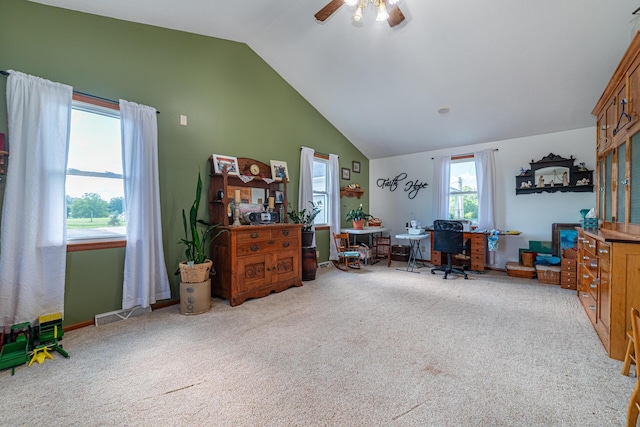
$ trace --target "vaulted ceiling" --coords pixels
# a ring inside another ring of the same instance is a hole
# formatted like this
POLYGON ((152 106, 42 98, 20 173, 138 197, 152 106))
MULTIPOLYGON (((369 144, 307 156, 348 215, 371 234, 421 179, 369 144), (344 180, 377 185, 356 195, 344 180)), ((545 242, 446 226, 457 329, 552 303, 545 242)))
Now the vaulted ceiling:
POLYGON ((322 24, 312 16, 330 0, 136 0, 38 0, 44 4, 246 43, 370 159, 528 136, 586 127, 596 125, 591 112, 640 23, 632 13, 640 4, 630 0, 483 0, 401 0, 399 6, 407 19, 393 29, 385 22, 376 22, 374 8, 365 9, 363 26, 351 24, 353 9, 344 5, 322 24), (448 114, 439 114, 438 109, 444 106, 451 108, 448 114))

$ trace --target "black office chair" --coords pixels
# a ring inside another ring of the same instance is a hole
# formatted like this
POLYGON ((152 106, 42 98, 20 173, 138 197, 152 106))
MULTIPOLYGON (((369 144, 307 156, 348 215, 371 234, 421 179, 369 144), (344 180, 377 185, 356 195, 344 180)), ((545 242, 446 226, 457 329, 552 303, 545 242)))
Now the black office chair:
POLYGON ((467 274, 464 270, 452 267, 452 256, 463 252, 467 248, 464 244, 463 226, 461 222, 457 221, 443 220, 434 220, 434 231, 433 235, 434 239, 434 250, 447 254, 447 264, 436 267, 431 270, 432 275, 437 271, 444 271, 443 279, 446 279, 448 274, 453 273, 462 274, 466 280, 468 278, 467 274))

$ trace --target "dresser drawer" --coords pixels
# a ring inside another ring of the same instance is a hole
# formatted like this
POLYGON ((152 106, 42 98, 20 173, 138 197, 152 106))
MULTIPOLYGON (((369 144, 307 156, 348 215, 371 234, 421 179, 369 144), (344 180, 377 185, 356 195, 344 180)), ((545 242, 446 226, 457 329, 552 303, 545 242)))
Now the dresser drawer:
POLYGON ((296 237, 298 232, 298 228, 294 227, 279 227, 271 230, 271 238, 279 239, 280 238, 291 238, 296 237))
POLYGON ((561 265, 562 271, 576 271, 577 267, 577 259, 562 258, 561 265))
POLYGON ((598 258, 607 262, 609 262, 610 258, 610 245, 607 243, 602 242, 598 242, 597 248, 597 252, 598 258))
POLYGON ((243 242, 254 242, 260 240, 270 239, 272 236, 272 232, 270 229, 259 226, 255 226, 251 227, 247 227, 246 229, 236 231, 236 238, 238 243, 243 242))
POLYGON ((249 242, 238 243, 236 250, 236 254, 238 257, 242 256, 258 254, 283 250, 297 247, 299 246, 296 238, 282 239, 274 239, 270 238, 261 240, 249 242))
POLYGON ((590 294, 583 291, 579 291, 578 296, 583 307, 588 316, 590 321, 594 326, 596 323, 596 302, 590 294))

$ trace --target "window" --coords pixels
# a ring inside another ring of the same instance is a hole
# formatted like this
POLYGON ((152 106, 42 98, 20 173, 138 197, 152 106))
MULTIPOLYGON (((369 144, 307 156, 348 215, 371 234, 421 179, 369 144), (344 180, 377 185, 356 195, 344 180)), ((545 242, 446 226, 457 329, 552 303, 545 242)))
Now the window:
POLYGON ((469 220, 476 225, 478 221, 478 194, 476 177, 475 162, 473 158, 465 157, 457 159, 452 158, 450 165, 450 200, 449 205, 450 219, 469 220))
POLYGON ((313 200, 317 207, 321 209, 320 213, 316 217, 314 221, 314 225, 328 225, 329 223, 328 212, 330 211, 329 206, 330 201, 328 179, 328 159, 323 158, 315 155, 313 165, 313 200))
POLYGON ((71 124, 66 183, 67 237, 68 242, 90 239, 123 238, 126 233, 121 143, 120 114, 117 106, 74 94, 71 117, 71 124))

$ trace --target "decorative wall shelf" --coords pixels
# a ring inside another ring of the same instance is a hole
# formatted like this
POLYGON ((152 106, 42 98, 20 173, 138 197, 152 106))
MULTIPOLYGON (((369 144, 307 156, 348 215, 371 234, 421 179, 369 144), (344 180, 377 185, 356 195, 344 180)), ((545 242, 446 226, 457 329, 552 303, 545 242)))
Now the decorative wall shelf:
POLYGON ((340 197, 348 197, 352 198, 353 197, 357 197, 359 200, 364 193, 364 190, 360 189, 354 189, 342 188, 340 191, 340 197))
POLYGON ((568 159, 551 153, 538 161, 530 163, 531 168, 516 176, 516 194, 527 194, 547 192, 593 192, 593 171, 586 169, 583 163, 578 166, 574 165, 575 160, 572 156, 568 159))

